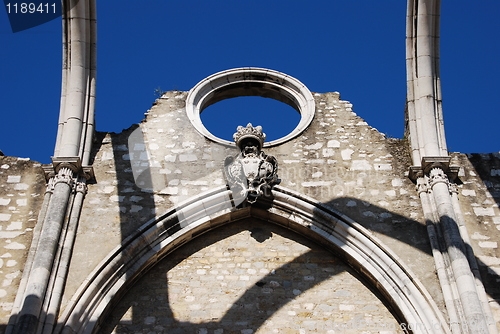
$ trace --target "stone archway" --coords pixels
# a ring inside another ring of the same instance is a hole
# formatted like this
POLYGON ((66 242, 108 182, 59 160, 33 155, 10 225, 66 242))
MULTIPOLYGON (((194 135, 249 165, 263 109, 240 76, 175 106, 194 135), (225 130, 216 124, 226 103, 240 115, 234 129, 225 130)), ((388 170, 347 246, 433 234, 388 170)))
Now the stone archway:
POLYGON ((248 217, 214 229, 193 240, 172 252, 141 277, 110 311, 103 321, 99 334, 121 334, 133 332, 148 333, 203 333, 207 334, 252 333, 256 334, 279 333, 378 333, 382 331, 393 333, 402 333, 398 321, 383 302, 355 271, 326 248, 290 230, 254 217, 248 217))
POLYGON ((270 202, 261 202, 254 206, 238 209, 234 208, 227 187, 221 187, 191 199, 143 226, 138 233, 127 239, 104 259, 75 294, 60 320, 60 330, 76 333, 94 333, 99 327, 99 323, 107 311, 140 276, 181 245, 204 233, 230 222, 236 222, 247 217, 253 217, 285 227, 312 240, 332 250, 341 257, 357 272, 372 285, 403 322, 411 326, 413 333, 448 333, 447 325, 429 294, 408 269, 399 261, 398 257, 367 231, 349 218, 313 200, 295 192, 279 187, 273 191, 274 199, 270 202))

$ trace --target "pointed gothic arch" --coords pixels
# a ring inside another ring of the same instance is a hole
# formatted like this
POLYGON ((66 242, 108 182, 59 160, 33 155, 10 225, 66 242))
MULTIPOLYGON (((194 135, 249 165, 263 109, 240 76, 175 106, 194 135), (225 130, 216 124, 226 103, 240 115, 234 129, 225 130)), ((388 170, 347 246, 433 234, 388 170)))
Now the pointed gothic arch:
POLYGON ((134 283, 138 278, 175 249, 200 235, 223 225, 249 217, 253 217, 283 226, 302 235, 333 251, 345 260, 347 264, 370 282, 394 311, 402 322, 410 325, 413 333, 449 333, 446 322, 429 294, 424 287, 394 253, 373 236, 364 228, 343 214, 299 193, 280 187, 275 187, 272 201, 256 203, 257 205, 236 209, 232 201, 231 192, 225 187, 220 187, 194 197, 145 224, 133 235, 123 241, 122 245, 116 248, 100 263, 79 288, 69 303, 61 318, 57 332, 68 333, 95 333, 108 311, 134 283))

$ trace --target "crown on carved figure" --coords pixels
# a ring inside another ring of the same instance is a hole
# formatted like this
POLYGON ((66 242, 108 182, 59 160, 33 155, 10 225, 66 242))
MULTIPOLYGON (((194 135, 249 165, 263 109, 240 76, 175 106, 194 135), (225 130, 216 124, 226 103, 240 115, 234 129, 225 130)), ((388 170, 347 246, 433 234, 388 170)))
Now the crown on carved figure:
POLYGON ((261 149, 266 138, 266 134, 262 132, 262 127, 260 126, 253 127, 251 123, 248 123, 246 127, 240 126, 237 127, 237 132, 232 136, 237 146, 241 149, 243 145, 249 140, 255 140, 259 146, 259 149, 261 149))

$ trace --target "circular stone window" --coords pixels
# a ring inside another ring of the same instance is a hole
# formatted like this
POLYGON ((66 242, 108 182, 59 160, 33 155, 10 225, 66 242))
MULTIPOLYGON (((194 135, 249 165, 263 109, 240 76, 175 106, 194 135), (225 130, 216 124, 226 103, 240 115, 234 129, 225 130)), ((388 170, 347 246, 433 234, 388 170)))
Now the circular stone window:
POLYGON ((300 115, 295 109, 288 105, 273 99, 256 96, 241 96, 236 98, 226 99, 218 102, 204 109, 201 114, 201 120, 206 129, 215 136, 224 140, 233 141, 233 135, 239 125, 246 126, 249 122, 255 126, 261 125, 266 135, 266 141, 271 141, 279 139, 285 136, 296 128, 300 121, 300 115))
MULTIPOLYGON (((297 136, 304 131, 313 119, 315 110, 315 104, 313 96, 306 86, 296 79, 280 72, 259 68, 238 68, 217 73, 204 79, 189 91, 186 101, 186 111, 189 119, 197 131, 209 139, 224 144, 233 145, 233 142, 216 136, 206 129, 199 114, 207 107, 223 100, 245 96, 257 96, 274 99, 287 104, 296 110, 300 115, 300 120, 298 124, 292 131, 280 138, 265 143, 264 147, 279 145, 297 136)), ((244 126, 247 124, 239 124, 244 126)))

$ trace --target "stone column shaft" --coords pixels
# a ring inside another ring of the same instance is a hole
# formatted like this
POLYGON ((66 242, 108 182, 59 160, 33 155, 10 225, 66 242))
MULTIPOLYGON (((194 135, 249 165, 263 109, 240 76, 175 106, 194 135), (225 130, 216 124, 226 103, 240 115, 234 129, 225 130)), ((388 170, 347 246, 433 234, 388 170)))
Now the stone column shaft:
POLYGON ((57 318, 59 311, 65 285, 67 274, 69 267, 75 239, 84 198, 87 190, 86 181, 82 178, 75 184, 75 194, 72 203, 71 211, 65 233, 66 235, 60 240, 64 240, 62 247, 60 258, 56 267, 56 272, 53 276, 54 281, 50 297, 47 303, 46 311, 47 313, 43 323, 44 324, 42 334, 51 334, 56 324, 57 318))
POLYGON ((422 206, 427 220, 432 219, 436 220, 435 229, 428 227, 429 237, 433 246, 434 257, 450 318, 452 330, 467 333, 488 333, 485 315, 468 259, 466 249, 459 230, 457 216, 450 192, 448 178, 446 174, 449 170, 449 159, 445 140, 442 110, 439 63, 439 32, 440 0, 408 0, 406 49, 407 85, 406 134, 410 141, 414 170, 420 169, 420 176, 416 178, 413 172, 413 180, 427 178, 423 175, 428 173, 430 188, 426 194, 420 194, 422 206), (464 326, 458 328, 452 323, 457 320, 464 326), (442 267, 445 258, 450 259, 450 264, 442 267))
POLYGON ((447 248, 446 250, 450 259, 454 277, 467 324, 463 324, 461 329, 463 333, 477 334, 482 333, 487 334, 489 332, 481 301, 478 294, 474 278, 472 274, 466 251, 457 223, 458 222, 451 197, 447 176, 441 168, 433 168, 430 172, 430 183, 432 192, 436 205, 440 223, 447 248))
POLYGON ((42 308, 51 274, 54 258, 58 247, 61 229, 65 219, 68 202, 72 188, 72 171, 67 168, 62 168, 57 175, 53 192, 48 205, 45 221, 40 235, 38 244, 24 294, 24 300, 14 328, 14 334, 32 334, 36 333, 40 315, 42 308))
MULTIPOLYGON (((44 196, 44 200, 33 233, 33 237, 23 273, 18 290, 24 292, 26 288, 36 251, 39 240, 40 235, 46 215, 47 210, 49 205, 53 190, 53 178, 47 186, 46 191, 44 196)), ((12 333, 13 327, 17 320, 18 314, 23 303, 24 293, 18 293, 14 302, 12 310, 12 314, 9 320, 8 326, 5 331, 5 334, 9 334, 12 333)))
POLYGON ((457 216, 457 222, 460 234, 463 240, 466 252, 466 254, 475 282, 479 298, 483 306, 484 313, 489 329, 489 334, 497 334, 497 327, 490 308, 487 295, 481 278, 477 261, 472 248, 468 232, 463 220, 463 216, 458 197, 458 191, 456 187, 453 187, 451 196, 453 205, 457 216))
POLYGON ((441 94, 439 68, 439 30, 440 0, 408 0, 407 22, 406 59, 407 67, 407 128, 406 133, 410 140, 414 165, 420 165, 422 157, 429 156, 447 156, 441 105, 441 94))
POLYGON ((94 0, 88 1, 73 1, 68 0, 63 2, 63 84, 61 96, 61 104, 57 139, 54 157, 80 157, 83 164, 87 165, 94 128, 95 75, 96 71, 96 37, 95 4, 94 0))
MULTIPOLYGON (((84 192, 76 189, 76 195, 72 196, 74 177, 78 175, 92 178, 93 172, 89 165, 94 128, 95 83, 96 67, 96 23, 95 0, 63 0, 62 16, 63 30, 63 63, 61 101, 58 130, 51 171, 46 171, 51 178, 49 184, 55 183, 52 194, 47 196, 47 208, 45 218, 37 226, 30 254, 25 270, 25 274, 16 299, 6 333, 26 334, 51 333, 58 313, 66 279, 66 274, 71 258, 71 251, 75 238, 84 192)), ((82 180, 83 186, 87 180, 82 180)))
POLYGON ((460 325, 461 322, 459 310, 456 308, 459 304, 458 297, 454 291, 456 290, 456 286, 452 280, 451 282, 447 270, 446 262, 440 246, 439 239, 436 229, 436 224, 438 219, 434 211, 433 203, 426 180, 423 176, 422 176, 417 179, 417 190, 421 201, 429 238, 435 263, 437 273, 443 294, 444 301, 448 312, 450 328, 453 334, 460 334, 462 333, 460 325))

